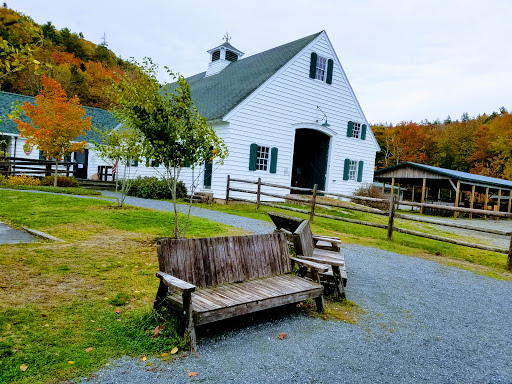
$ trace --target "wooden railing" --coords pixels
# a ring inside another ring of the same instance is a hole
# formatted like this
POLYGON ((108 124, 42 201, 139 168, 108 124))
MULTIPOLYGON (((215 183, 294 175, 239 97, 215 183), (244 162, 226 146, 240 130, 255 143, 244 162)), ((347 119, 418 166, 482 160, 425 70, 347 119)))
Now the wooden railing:
MULTIPOLYGON (((310 222, 314 222, 314 216, 345 222, 378 228, 386 229, 388 239, 392 240, 393 232, 397 232, 477 249, 501 253, 508 255, 507 264, 508 269, 512 270, 512 232, 481 228, 466 225, 455 222, 451 223, 440 222, 422 217, 416 217, 395 213, 396 196, 392 195, 389 199, 383 199, 349 195, 318 190, 316 183, 313 188, 301 188, 264 182, 259 177, 257 181, 246 180, 231 178, 228 174, 226 193, 226 205, 231 201, 241 201, 255 203, 258 210, 261 205, 297 212, 308 215, 310 222), (398 227, 394 225, 395 218, 444 226, 510 237, 510 243, 508 249, 481 244, 477 244, 398 227), (388 217, 387 224, 359 220, 316 212, 316 208, 318 204, 326 206, 364 212, 388 217), (319 195, 363 201, 369 201, 384 204, 388 207, 388 211, 362 206, 336 203, 332 203, 324 200, 318 201, 319 195), (261 187, 268 187, 293 191, 311 193, 311 197, 307 198, 298 196, 284 195, 263 191, 261 187), (302 205, 309 206, 309 209, 302 209, 266 201, 262 201, 262 196, 267 196, 288 201, 296 202, 302 205), (256 201, 232 196, 229 192, 236 192, 256 195, 256 201), (247 184, 256 186, 255 190, 233 187, 233 183, 247 184)), ((400 205, 404 205, 448 210, 454 212, 461 212, 505 218, 512 218, 512 213, 500 212, 460 207, 400 201, 400 205)))
MULTIPOLYGON (((30 159, 14 157, 4 157, 0 159, 0 173, 6 175, 19 175, 24 174, 42 176, 49 176, 55 172, 55 161, 49 160, 30 159)), ((58 172, 67 176, 73 175, 74 171, 74 166, 78 164, 77 162, 72 162, 60 161, 58 172)))

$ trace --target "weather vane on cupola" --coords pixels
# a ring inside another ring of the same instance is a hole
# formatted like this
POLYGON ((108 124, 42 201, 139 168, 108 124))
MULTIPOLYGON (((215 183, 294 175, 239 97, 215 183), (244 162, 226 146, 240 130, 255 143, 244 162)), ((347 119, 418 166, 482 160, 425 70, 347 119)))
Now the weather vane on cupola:
POLYGON ((226 44, 227 43, 231 40, 232 37, 229 36, 227 31, 225 35, 224 35, 222 39, 225 40, 226 44))

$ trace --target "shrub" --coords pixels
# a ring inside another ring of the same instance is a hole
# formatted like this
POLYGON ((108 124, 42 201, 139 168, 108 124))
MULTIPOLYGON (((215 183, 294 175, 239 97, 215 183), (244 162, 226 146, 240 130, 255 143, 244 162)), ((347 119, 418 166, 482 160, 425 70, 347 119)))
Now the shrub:
MULTIPOLYGON (((387 199, 387 197, 382 191, 382 189, 370 184, 361 187, 354 192, 353 195, 356 196, 368 197, 382 199, 387 199)), ((364 200, 352 199, 352 202, 378 209, 385 210, 389 207, 389 203, 385 202, 365 201, 364 200)))
MULTIPOLYGON (((79 187, 79 184, 75 177, 71 176, 70 177, 62 176, 58 176, 57 179, 57 186, 60 187, 79 187)), ((41 185, 48 186, 53 186, 54 184, 54 176, 45 176, 41 181, 41 185)))
MULTIPOLYGON (((154 177, 142 177, 138 176, 133 182, 128 194, 132 196, 153 199, 171 199, 172 195, 168 186, 165 180, 154 177)), ((187 189, 185 185, 181 180, 177 184, 177 199, 184 198, 187 196, 187 189)))
POLYGON ((11 176, 7 176, 7 184, 14 185, 22 185, 33 186, 37 186, 41 185, 41 181, 39 178, 23 175, 13 176, 15 175, 11 176))
POLYGON ((5 184, 7 183, 6 178, 3 174, 0 174, 0 184, 5 184))

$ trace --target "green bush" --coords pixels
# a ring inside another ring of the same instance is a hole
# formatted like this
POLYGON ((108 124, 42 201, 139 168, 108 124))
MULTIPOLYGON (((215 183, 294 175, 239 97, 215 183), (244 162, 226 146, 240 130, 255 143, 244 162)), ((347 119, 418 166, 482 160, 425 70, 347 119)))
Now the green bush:
MULTIPOLYGON (((353 193, 354 196, 368 197, 382 199, 387 199, 387 196, 383 193, 381 189, 371 184, 362 186, 353 193)), ((363 201, 365 200, 352 199, 352 202, 363 205, 378 209, 385 210, 389 207, 389 203, 385 202, 363 201)))
MULTIPOLYGON (((138 176, 133 182, 128 194, 132 196, 151 199, 171 199, 172 197, 169 187, 165 181, 156 177, 142 177, 138 176)), ((184 198, 187 196, 187 189, 185 185, 182 181, 178 181, 177 186, 177 199, 184 198)))
MULTIPOLYGON (((57 179, 57 186, 60 187, 79 187, 79 184, 75 177, 71 176, 70 177, 62 176, 58 176, 57 179)), ((46 186, 53 186, 54 184, 54 177, 53 175, 51 176, 47 176, 41 179, 41 185, 46 186)))

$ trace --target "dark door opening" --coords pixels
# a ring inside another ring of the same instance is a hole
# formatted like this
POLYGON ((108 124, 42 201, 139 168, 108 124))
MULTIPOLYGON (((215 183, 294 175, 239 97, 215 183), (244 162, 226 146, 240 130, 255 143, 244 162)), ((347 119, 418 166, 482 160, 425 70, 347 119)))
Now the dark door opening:
POLYGON ((313 188, 316 183, 319 189, 324 191, 326 179, 329 146, 330 140, 329 136, 321 132, 310 129, 296 129, 292 174, 292 186, 306 188, 313 188))
MULTIPOLYGON (((212 155, 211 154, 209 159, 208 157, 205 162, 204 179, 204 188, 207 189, 211 189, 212 178, 213 164, 212 165, 213 160, 211 159, 212 155)), ((213 149, 211 146, 210 150, 210 154, 212 153, 213 149)))
POLYGON ((78 164, 74 166, 74 175, 76 178, 83 179, 87 179, 88 177, 88 149, 84 149, 84 151, 82 152, 75 152, 74 154, 75 160, 78 164))

